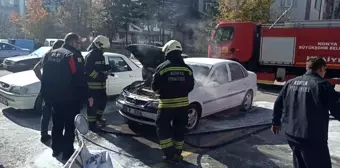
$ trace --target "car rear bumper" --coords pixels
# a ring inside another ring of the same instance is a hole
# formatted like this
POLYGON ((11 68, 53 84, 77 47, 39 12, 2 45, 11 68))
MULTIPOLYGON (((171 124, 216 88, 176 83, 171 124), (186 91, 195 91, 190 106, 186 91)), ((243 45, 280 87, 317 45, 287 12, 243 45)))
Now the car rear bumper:
POLYGON ((0 104, 2 104, 6 106, 11 107, 15 109, 27 110, 28 109, 34 109, 34 105, 37 97, 39 95, 15 95, 5 91, 1 90, 0 91, 0 104))
POLYGON ((138 108, 127 104, 122 101, 116 101, 116 104, 119 109, 118 111, 120 115, 127 119, 138 123, 155 126, 156 125, 155 122, 157 117, 157 113, 148 111, 145 109, 138 108), (132 109, 138 111, 138 115, 130 110, 128 109, 132 109))

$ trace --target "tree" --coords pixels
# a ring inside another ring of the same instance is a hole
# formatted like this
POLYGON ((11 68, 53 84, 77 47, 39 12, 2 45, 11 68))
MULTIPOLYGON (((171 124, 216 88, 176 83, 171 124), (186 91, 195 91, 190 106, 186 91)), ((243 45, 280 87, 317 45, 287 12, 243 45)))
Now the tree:
POLYGON ((13 24, 8 20, 11 18, 7 17, 2 17, 4 18, 0 18, 0 38, 8 38, 14 34, 15 34, 15 28, 13 24))
POLYGON ((88 36, 91 31, 92 14, 92 10, 90 10, 92 5, 93 0, 63 0, 59 7, 57 8, 56 17, 57 18, 55 22, 57 26, 58 28, 59 26, 59 34, 61 35, 65 35, 65 33, 70 32, 75 32, 81 35, 82 36, 88 36))
POLYGON ((340 2, 339 2, 336 7, 334 11, 334 17, 333 15, 334 19, 339 19, 340 17, 340 2))
POLYGON ((106 30, 106 34, 111 40, 115 38, 115 36, 121 29, 125 30, 126 34, 126 38, 125 40, 127 44, 128 42, 127 35, 130 23, 131 24, 135 24, 139 25, 141 22, 140 18, 142 18, 143 12, 141 12, 142 8, 141 3, 137 0, 103 0, 103 11, 101 15, 104 21, 103 28, 104 26, 106 30))
POLYGON ((23 16, 19 16, 18 14, 14 13, 13 12, 10 18, 11 22, 17 25, 22 31, 25 35, 26 36, 35 40, 43 41, 48 31, 45 30, 49 28, 47 28, 45 22, 46 24, 48 14, 44 8, 43 5, 43 1, 41 0, 27 0, 27 14, 23 16))
POLYGON ((271 15, 270 7, 271 7, 273 1, 271 0, 220 0, 219 15, 219 20, 232 21, 251 21, 261 23, 265 23, 270 21, 271 15))

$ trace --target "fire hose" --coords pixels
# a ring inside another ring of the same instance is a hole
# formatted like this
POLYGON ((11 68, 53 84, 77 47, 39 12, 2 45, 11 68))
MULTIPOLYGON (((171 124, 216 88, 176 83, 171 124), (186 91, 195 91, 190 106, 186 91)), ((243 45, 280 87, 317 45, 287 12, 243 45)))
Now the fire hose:
MULTIPOLYGON (((253 131, 249 132, 237 137, 230 139, 225 142, 213 145, 207 146, 202 146, 193 144, 186 140, 185 139, 185 144, 195 148, 208 149, 213 149, 228 145, 239 141, 250 136, 257 134, 270 128, 272 124, 260 124, 249 126, 239 127, 235 128, 231 128, 219 130, 215 130, 207 132, 202 132, 188 133, 184 135, 187 137, 201 135, 201 136, 221 133, 225 133, 244 129, 260 128, 253 131)), ((99 132, 106 134, 112 134, 118 136, 137 137, 145 137, 141 134, 125 133, 117 131, 112 131, 102 130, 99 132)), ((84 136, 83 136, 85 140, 86 140, 92 143, 97 146, 101 147, 101 145, 97 144, 84 136)), ((331 120, 336 120, 332 117, 328 118, 331 120)))
MULTIPOLYGON (((238 130, 255 128, 262 127, 259 129, 254 130, 256 131, 252 131, 241 136, 234 138, 222 143, 214 145, 206 146, 195 145, 195 144, 188 142, 190 141, 185 140, 185 144, 195 148, 208 149, 214 149, 220 147, 237 142, 245 138, 250 136, 261 132, 271 127, 271 124, 257 124, 259 125, 247 126, 241 127, 228 129, 218 130, 207 132, 187 133, 185 136, 187 137, 201 135, 207 135, 221 133, 225 133, 238 130)), ((117 131, 112 131, 102 130, 99 132, 106 134, 112 134, 118 136, 137 137, 144 137, 143 135, 139 134, 128 133, 124 133, 117 131)), ((85 140, 86 140, 97 146, 102 147, 101 145, 97 144, 91 140, 83 136, 85 140)))

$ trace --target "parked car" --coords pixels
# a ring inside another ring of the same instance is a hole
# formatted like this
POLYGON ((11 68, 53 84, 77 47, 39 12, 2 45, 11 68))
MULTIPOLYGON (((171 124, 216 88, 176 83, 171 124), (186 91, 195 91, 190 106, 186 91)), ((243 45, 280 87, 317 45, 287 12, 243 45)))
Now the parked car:
MULTIPOLYGON (((189 119, 187 127, 188 130, 192 130, 196 128, 199 122, 200 118, 228 109, 240 106, 245 111, 249 110, 252 106, 253 98, 257 90, 257 77, 255 73, 246 70, 242 65, 237 62, 223 59, 205 58, 187 58, 183 60, 192 68, 195 81, 195 88, 189 95, 189 119)), ((155 125, 158 106, 159 96, 151 90, 150 83, 151 78, 144 81, 137 81, 126 87, 117 99, 116 103, 119 108, 119 113, 129 121, 128 124, 137 122, 138 123, 150 125, 155 125)), ((162 61, 153 60, 157 58, 162 59, 162 56, 151 56, 144 50, 144 54, 133 53, 137 59, 142 60, 143 67, 149 66, 156 67, 156 64, 145 64, 146 60, 153 63, 161 62, 162 61)))
POLYGON ((52 49, 52 47, 40 47, 40 48, 31 53, 32 54, 22 56, 12 57, 4 59, 2 65, 5 70, 12 72, 18 72, 32 69, 41 59, 44 55, 52 49))
POLYGON ((9 39, 8 42, 9 43, 18 47, 28 49, 30 50, 30 52, 34 51, 35 47, 35 42, 34 40, 22 39, 9 39))
POLYGON ((28 55, 30 52, 30 50, 28 49, 21 48, 14 45, 8 43, 0 42, 0 61, 2 62, 5 58, 17 56, 24 55, 28 55))
MULTIPOLYGON (((0 103, 15 109, 34 109, 40 111, 43 102, 42 101, 41 97, 38 97, 41 85, 40 81, 36 77, 33 71, 29 70, 30 71, 25 71, 11 74, 1 77, 0 78, 0 103)), ((120 94, 123 88, 137 80, 142 80, 141 68, 139 67, 125 56, 120 54, 112 53, 104 53, 106 65, 107 64, 111 65, 113 70, 114 76, 109 76, 107 80, 107 93, 109 96, 118 95, 120 94)), ((88 52, 82 52, 84 57, 88 52)))

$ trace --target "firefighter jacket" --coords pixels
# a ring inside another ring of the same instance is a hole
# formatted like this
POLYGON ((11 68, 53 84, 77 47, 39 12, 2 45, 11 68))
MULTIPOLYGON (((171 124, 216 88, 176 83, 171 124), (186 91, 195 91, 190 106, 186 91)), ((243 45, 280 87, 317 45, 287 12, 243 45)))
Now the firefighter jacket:
POLYGON ((86 57, 85 60, 85 65, 87 78, 89 89, 106 89, 106 83, 107 75, 103 73, 107 71, 108 71, 112 68, 110 66, 105 64, 105 58, 103 54, 103 51, 99 50, 100 49, 93 48, 86 57))
POLYGON ((173 108, 184 107, 189 105, 188 94, 193 90, 194 86, 194 82, 193 73, 191 68, 185 64, 182 57, 177 57, 166 61, 161 64, 157 67, 153 78, 152 85, 152 89, 156 92, 158 91, 160 95, 160 99, 158 108, 173 108))
POLYGON ((83 57, 80 52, 71 46, 66 44, 65 44, 60 48, 52 51, 46 54, 42 61, 43 71, 41 82, 41 92, 44 99, 52 103, 55 103, 67 101, 82 101, 87 100, 88 96, 88 88, 85 73, 84 65, 84 61, 83 57))
POLYGON ((284 86, 274 104, 273 119, 273 125, 281 126, 281 117, 282 119, 282 126, 288 136, 315 141, 327 141, 328 137, 329 112, 338 120, 340 120, 340 104, 338 100, 338 96, 331 84, 316 73, 312 72, 307 72, 306 74, 288 81, 284 86))

